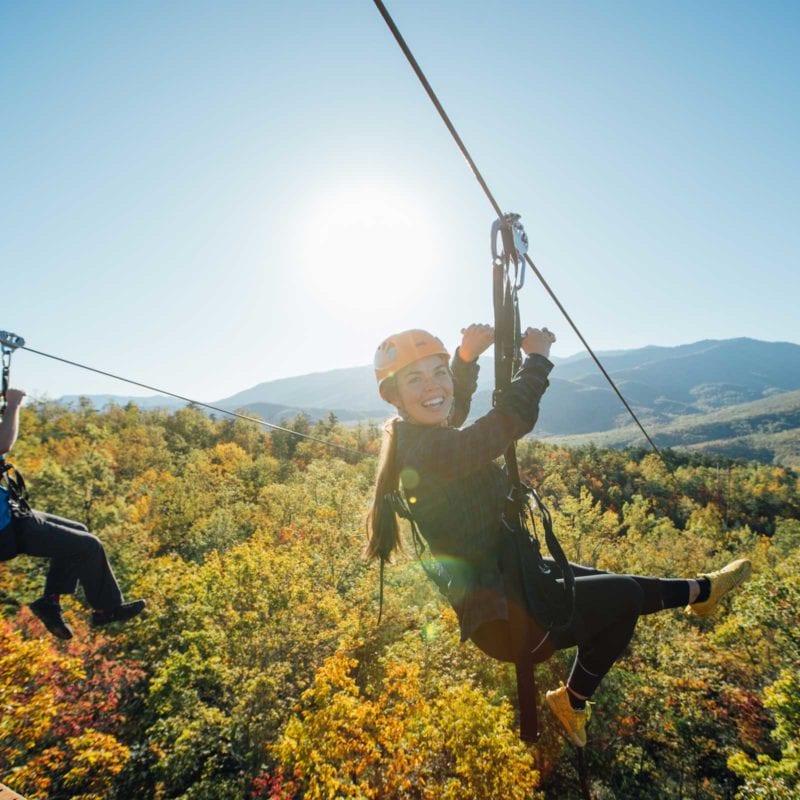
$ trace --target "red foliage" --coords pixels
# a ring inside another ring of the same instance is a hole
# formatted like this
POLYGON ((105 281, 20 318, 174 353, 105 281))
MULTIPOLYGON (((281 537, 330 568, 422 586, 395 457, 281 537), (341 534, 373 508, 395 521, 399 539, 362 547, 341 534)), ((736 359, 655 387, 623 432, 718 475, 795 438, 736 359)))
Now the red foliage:
POLYGON ((299 788, 294 781, 285 777, 280 769, 274 774, 266 772, 253 779, 250 800, 293 800, 298 794, 299 788))
MULTIPOLYGON (((37 684, 55 686, 57 703, 64 709, 55 720, 50 735, 58 740, 78 735, 89 728, 106 733, 116 733, 126 719, 125 706, 134 695, 136 685, 141 681, 145 674, 139 662, 121 658, 113 653, 116 644, 104 634, 94 632, 82 622, 73 622, 75 637, 64 646, 52 640, 51 646, 57 647, 71 657, 78 659, 84 673, 83 679, 74 682, 56 668, 38 676, 37 684)), ((26 637, 41 637, 41 625, 26 608, 18 612, 17 625, 26 637)))

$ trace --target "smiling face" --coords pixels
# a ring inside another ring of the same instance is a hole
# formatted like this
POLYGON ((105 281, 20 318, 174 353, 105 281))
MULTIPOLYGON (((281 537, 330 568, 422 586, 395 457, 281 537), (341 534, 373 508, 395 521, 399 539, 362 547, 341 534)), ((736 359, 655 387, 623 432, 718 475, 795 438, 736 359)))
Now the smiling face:
POLYGON ((395 385, 395 397, 389 399, 412 421, 420 425, 437 426, 445 424, 449 416, 453 402, 453 382, 446 360, 440 355, 429 355, 407 366, 397 373, 395 385))

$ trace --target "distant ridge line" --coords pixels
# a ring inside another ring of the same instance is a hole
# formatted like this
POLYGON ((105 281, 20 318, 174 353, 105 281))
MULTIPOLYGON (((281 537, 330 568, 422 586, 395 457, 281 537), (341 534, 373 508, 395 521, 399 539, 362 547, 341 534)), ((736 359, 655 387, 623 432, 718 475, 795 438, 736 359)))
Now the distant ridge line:
MULTIPOLYGON (((672 347, 652 345, 632 350, 605 351, 604 360, 661 444, 665 429, 675 425, 684 427, 709 415, 738 407, 736 414, 761 413, 747 404, 782 397, 800 389, 800 345, 789 342, 766 342, 746 337, 724 340, 704 340, 672 347)), ((214 403, 223 408, 247 411, 280 424, 303 412, 314 421, 327 418, 332 411, 342 424, 383 421, 394 409, 378 400, 371 365, 356 366, 263 382, 214 403)), ((624 423, 628 420, 615 397, 585 355, 555 360, 549 388, 543 397, 534 436, 571 445, 589 439, 612 446, 629 435, 624 423)), ((477 392, 473 399, 470 420, 482 415, 491 408, 492 358, 482 358, 477 392)), ((132 401, 141 407, 179 407, 159 400, 103 395, 90 399, 98 408, 111 401, 122 405, 132 401)), ((742 423, 742 429, 757 430, 756 423, 742 423)), ((783 423, 777 418, 775 428, 785 429, 783 423)), ((788 433, 781 440, 791 440, 788 433)))

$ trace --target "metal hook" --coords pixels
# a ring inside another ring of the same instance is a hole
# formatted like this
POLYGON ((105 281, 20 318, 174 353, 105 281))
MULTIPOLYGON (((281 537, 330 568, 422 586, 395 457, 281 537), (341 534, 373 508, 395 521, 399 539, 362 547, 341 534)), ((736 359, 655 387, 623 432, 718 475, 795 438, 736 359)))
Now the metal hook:
POLYGON ((493 261, 496 266, 508 265, 512 260, 515 265, 515 289, 519 290, 523 287, 525 278, 525 257, 529 244, 527 235, 520 221, 520 214, 510 213, 493 222, 491 236, 493 261), (502 250, 498 249, 498 238, 502 238, 502 250))

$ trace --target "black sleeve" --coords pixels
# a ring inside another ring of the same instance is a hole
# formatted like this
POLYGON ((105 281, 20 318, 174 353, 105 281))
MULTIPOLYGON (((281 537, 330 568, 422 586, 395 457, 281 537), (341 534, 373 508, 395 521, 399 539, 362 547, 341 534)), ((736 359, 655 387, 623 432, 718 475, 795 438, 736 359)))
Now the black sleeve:
POLYGON ((507 411, 515 415, 523 422, 525 429, 522 436, 532 430, 538 418, 539 410, 539 401, 549 385, 548 376, 554 365, 543 355, 532 354, 527 356, 520 370, 513 380, 508 390, 496 400, 496 407, 507 411))
POLYGON ((461 359, 459 347, 452 360, 451 365, 454 387, 454 403, 448 424, 458 429, 463 425, 469 414, 472 398, 477 388, 477 381, 480 368, 477 362, 466 362, 461 359))
POLYGON ((409 451, 406 463, 423 473, 427 472, 448 480, 467 475, 501 455, 512 441, 522 437, 532 429, 538 417, 540 399, 549 384, 547 377, 553 365, 543 356, 533 355, 527 357, 521 369, 492 411, 460 430, 450 427, 427 430, 409 451))

